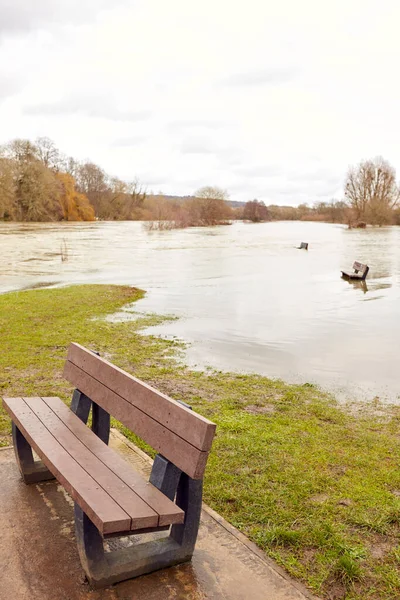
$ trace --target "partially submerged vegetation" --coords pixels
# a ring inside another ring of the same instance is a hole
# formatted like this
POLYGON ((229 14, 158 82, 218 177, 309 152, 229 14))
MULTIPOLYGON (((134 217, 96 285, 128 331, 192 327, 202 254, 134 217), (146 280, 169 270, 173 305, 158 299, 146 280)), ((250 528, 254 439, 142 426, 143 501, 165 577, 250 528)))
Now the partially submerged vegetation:
POLYGON ((153 216, 152 220, 146 222, 147 231, 179 229, 190 227, 199 227, 229 224, 231 219, 235 216, 234 210, 227 205, 228 195, 226 191, 216 186, 205 186, 195 192, 195 196, 184 199, 180 202, 168 200, 159 196, 158 201, 153 208, 153 216))
MULTIPOLYGON (((68 403, 72 390, 61 374, 67 345, 73 340, 96 350, 119 365, 174 397, 188 402, 197 410, 217 423, 218 429, 206 474, 205 501, 258 544, 266 552, 323 598, 389 600, 400 596, 400 548, 399 541, 400 505, 400 407, 365 406, 356 413, 336 404, 334 399, 311 385, 290 385, 259 376, 212 372, 194 372, 177 363, 176 358, 180 345, 176 342, 141 335, 142 328, 160 321, 160 317, 142 316, 131 322, 114 322, 103 318, 142 297, 141 290, 117 286, 77 286, 62 289, 36 290, 0 295, 0 328, 2 332, 2 352, 0 356, 0 395, 59 395, 68 403)), ((9 444, 10 424, 8 417, 0 409, 0 445, 9 444)))

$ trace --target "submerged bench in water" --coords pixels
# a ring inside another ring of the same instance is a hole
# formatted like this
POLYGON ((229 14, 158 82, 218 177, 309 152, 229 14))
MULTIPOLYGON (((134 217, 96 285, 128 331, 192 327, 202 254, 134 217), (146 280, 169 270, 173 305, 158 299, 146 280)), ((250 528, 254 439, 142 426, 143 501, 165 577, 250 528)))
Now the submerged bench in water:
POLYGON ((353 268, 353 272, 350 272, 342 271, 342 277, 353 280, 359 280, 364 281, 366 278, 369 271, 369 267, 366 265, 359 262, 355 261, 352 268, 353 268))

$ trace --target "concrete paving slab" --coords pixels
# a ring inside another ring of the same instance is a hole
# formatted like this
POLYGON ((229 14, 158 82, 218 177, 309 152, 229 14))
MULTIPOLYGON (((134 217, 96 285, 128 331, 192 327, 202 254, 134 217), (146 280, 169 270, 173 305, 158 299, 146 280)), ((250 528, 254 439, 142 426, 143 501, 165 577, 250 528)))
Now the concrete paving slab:
MULTIPOLYGON (((1 449, 0 454, 0 529, 1 533, 0 556, 0 600, 228 600, 302 600, 315 598, 302 586, 293 581, 244 536, 208 507, 204 506, 198 541, 192 562, 121 583, 105 590, 92 590, 86 582, 80 563, 75 542, 73 512, 73 502, 56 480, 26 487, 20 478, 12 449, 1 449)), ((148 457, 122 436, 119 432, 113 431, 110 444, 116 449, 143 474, 148 474, 151 467, 148 457)))

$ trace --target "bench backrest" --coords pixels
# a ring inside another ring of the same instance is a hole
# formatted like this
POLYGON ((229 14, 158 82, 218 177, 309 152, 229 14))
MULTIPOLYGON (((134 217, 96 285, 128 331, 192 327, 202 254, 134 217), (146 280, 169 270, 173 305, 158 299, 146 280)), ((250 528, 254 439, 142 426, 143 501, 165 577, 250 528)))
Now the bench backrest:
POLYGON ((215 424, 177 402, 78 344, 71 343, 64 369, 64 377, 94 402, 100 406, 188 475, 195 479, 202 479, 215 431, 215 424))
POLYGON ((368 268, 368 266, 359 262, 355 261, 353 265, 353 269, 358 272, 364 273, 368 268))

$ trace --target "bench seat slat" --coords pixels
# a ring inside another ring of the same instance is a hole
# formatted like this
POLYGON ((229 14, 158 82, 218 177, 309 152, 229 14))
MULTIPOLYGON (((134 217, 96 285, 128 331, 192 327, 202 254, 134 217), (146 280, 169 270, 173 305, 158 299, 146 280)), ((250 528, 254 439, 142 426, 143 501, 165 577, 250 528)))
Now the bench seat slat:
POLYGON ((362 280, 363 278, 363 274, 359 273, 342 271, 342 275, 350 279, 358 279, 362 280))
POLYGON ((64 377, 78 389, 101 406, 150 445, 192 478, 200 480, 203 476, 209 452, 201 451, 176 434, 172 432, 157 421, 150 417, 106 386, 71 362, 66 360, 64 371, 64 377))
MULTIPOLYGON (((127 485, 137 493, 152 509, 158 513, 159 517, 158 526, 173 524, 183 523, 184 519, 184 513, 176 504, 172 502, 161 492, 127 464, 125 460, 112 450, 90 431, 84 423, 74 415, 68 407, 57 398, 49 397, 44 397, 43 400, 63 422, 80 440, 89 449, 127 485)), ((132 529, 136 528, 132 524, 132 529)))
MULTIPOLYGON (((24 398, 26 403, 57 440, 85 471, 91 475, 96 481, 132 519, 129 529, 149 528, 158 526, 158 514, 147 504, 92 452, 82 442, 59 418, 42 398, 24 398)), ((71 420, 79 420, 70 410, 71 420)), ((90 430, 86 428, 87 432, 93 437, 97 437, 90 430)), ((110 451, 100 439, 101 444, 110 451)))
POLYGON ((216 427, 211 421, 187 408, 155 389, 76 343, 70 343, 67 359, 75 365, 90 375, 153 419, 157 421, 201 451, 210 451, 216 427))
POLYGON ((3 398, 4 405, 16 425, 46 466, 62 484, 72 497, 82 508, 103 535, 104 534, 130 530, 131 518, 74 459, 55 438, 29 407, 23 398, 3 398))

